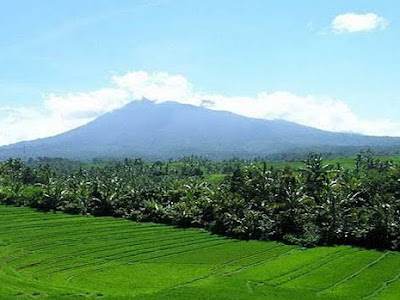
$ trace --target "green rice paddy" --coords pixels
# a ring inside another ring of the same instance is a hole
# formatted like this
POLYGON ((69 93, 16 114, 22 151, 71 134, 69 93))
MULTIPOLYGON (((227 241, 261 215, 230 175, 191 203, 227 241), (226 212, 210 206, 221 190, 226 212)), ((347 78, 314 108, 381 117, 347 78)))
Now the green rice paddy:
POLYGON ((9 299, 86 299, 244 299, 400 299, 400 253, 387 251, 383 252, 354 248, 349 246, 323 247, 309 249, 272 242, 250 241, 240 241, 212 235, 203 230, 193 229, 179 229, 169 226, 150 223, 136 223, 120 219, 87 217, 50 213, 42 213, 26 208, 19 208, 0 205, 0 298, 9 299))

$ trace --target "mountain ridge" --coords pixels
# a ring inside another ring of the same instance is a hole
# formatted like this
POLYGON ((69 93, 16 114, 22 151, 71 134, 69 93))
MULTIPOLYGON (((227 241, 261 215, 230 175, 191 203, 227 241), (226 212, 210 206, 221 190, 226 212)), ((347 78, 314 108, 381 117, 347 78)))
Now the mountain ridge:
POLYGON ((0 158, 15 157, 36 157, 41 156, 75 158, 114 157, 138 157, 160 159, 175 158, 190 155, 199 155, 213 158, 254 157, 284 152, 340 147, 395 147, 400 146, 400 138, 388 137, 375 137, 352 133, 339 133, 326 131, 282 120, 268 120, 246 117, 225 111, 218 111, 192 105, 173 102, 156 103, 152 101, 143 99, 131 102, 122 108, 105 114, 87 124, 56 136, 18 143, 11 145, 0 147, 0 158))

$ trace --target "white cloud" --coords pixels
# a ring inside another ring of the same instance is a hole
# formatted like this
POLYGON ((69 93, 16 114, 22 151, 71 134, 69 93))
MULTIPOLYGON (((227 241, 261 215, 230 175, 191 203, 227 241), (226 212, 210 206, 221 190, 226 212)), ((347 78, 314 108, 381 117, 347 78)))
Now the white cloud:
POLYGON ((85 93, 69 93, 62 95, 45 95, 40 108, 24 107, 0 107, 0 145, 8 144, 23 140, 29 140, 58 134, 85 124, 103 114, 124 106, 131 101, 146 98, 157 102, 174 101, 200 106, 204 106, 216 110, 227 110, 245 116, 266 119, 282 119, 326 130, 340 132, 354 132, 373 135, 379 135, 400 136, 400 122, 389 120, 364 120, 358 117, 345 102, 327 97, 311 95, 298 95, 286 91, 262 92, 254 96, 231 97, 199 91, 182 75, 173 75, 163 72, 155 72, 151 73, 140 71, 112 77, 112 86, 85 93))
POLYGON ((374 13, 359 14, 353 13, 347 13, 336 16, 332 22, 331 27, 332 25, 332 30, 336 33, 352 33, 364 31, 370 31, 376 29, 384 29, 388 24, 388 22, 385 18, 381 17, 374 13))
POLYGON ((131 98, 136 99, 144 98, 151 99, 155 99, 158 101, 170 101, 183 102, 187 103, 194 95, 193 87, 183 75, 171 75, 165 72, 159 72, 149 73, 142 71, 137 72, 131 72, 121 76, 112 76, 113 81, 119 88, 127 90, 131 93, 131 98))
POLYGON ((33 107, 0 107, 0 145, 4 145, 21 141, 45 137, 57 134, 82 125, 82 120, 72 119, 63 119, 50 112, 45 112, 33 107))
POLYGON ((86 93, 69 93, 66 95, 55 95, 53 94, 47 95, 44 102, 45 108, 52 112, 53 114, 58 115, 63 118, 87 118, 96 117, 101 114, 111 111, 126 104, 129 97, 129 93, 123 89, 109 88, 106 88, 95 91, 86 93))

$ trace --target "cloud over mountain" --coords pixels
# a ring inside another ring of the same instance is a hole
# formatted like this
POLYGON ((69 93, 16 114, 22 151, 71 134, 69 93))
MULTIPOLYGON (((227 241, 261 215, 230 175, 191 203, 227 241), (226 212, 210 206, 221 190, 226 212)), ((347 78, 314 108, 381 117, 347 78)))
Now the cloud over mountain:
POLYGON ((204 106, 210 109, 230 111, 244 116, 265 119, 282 119, 325 130, 339 132, 353 132, 376 135, 400 136, 400 122, 389 120, 364 120, 358 117, 344 101, 316 95, 299 95, 286 91, 261 92, 252 96, 228 96, 197 90, 188 79, 181 75, 174 75, 163 72, 152 72, 139 71, 112 76, 110 86, 88 92, 45 95, 41 104, 37 107, 0 107, 0 145, 8 144, 24 140, 29 140, 54 135, 88 123, 97 117, 121 107, 134 100, 145 98, 152 100, 158 103, 172 101, 199 106, 204 106))

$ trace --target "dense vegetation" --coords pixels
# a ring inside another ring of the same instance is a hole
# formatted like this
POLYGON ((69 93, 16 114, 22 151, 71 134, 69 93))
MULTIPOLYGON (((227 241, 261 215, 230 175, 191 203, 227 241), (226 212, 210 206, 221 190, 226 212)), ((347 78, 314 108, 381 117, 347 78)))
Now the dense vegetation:
POLYGON ((369 156, 359 155, 354 163, 354 168, 345 168, 339 164, 325 164, 319 155, 310 155, 303 166, 278 168, 261 161, 252 162, 237 160, 218 162, 193 157, 177 161, 161 162, 148 162, 138 159, 121 162, 98 162, 91 165, 53 160, 32 161, 27 164, 20 160, 9 160, 0 164, 0 203, 32 207, 45 211, 61 211, 73 214, 122 217, 135 221, 148 221, 178 225, 182 227, 202 227, 212 232, 242 239, 277 240, 307 246, 341 244, 347 244, 386 249, 400 250, 400 166, 392 162, 375 159, 369 156))
POLYGON ((81 216, 58 213, 43 213, 27 208, 0 205, 0 299, 145 299, 242 300, 256 299, 293 300, 340 300, 368 299, 381 300, 398 300, 400 291, 400 252, 367 250, 349 246, 317 247, 311 249, 275 242, 253 241, 240 241, 211 234, 201 229, 179 229, 163 224, 131 222, 120 218, 81 216))

